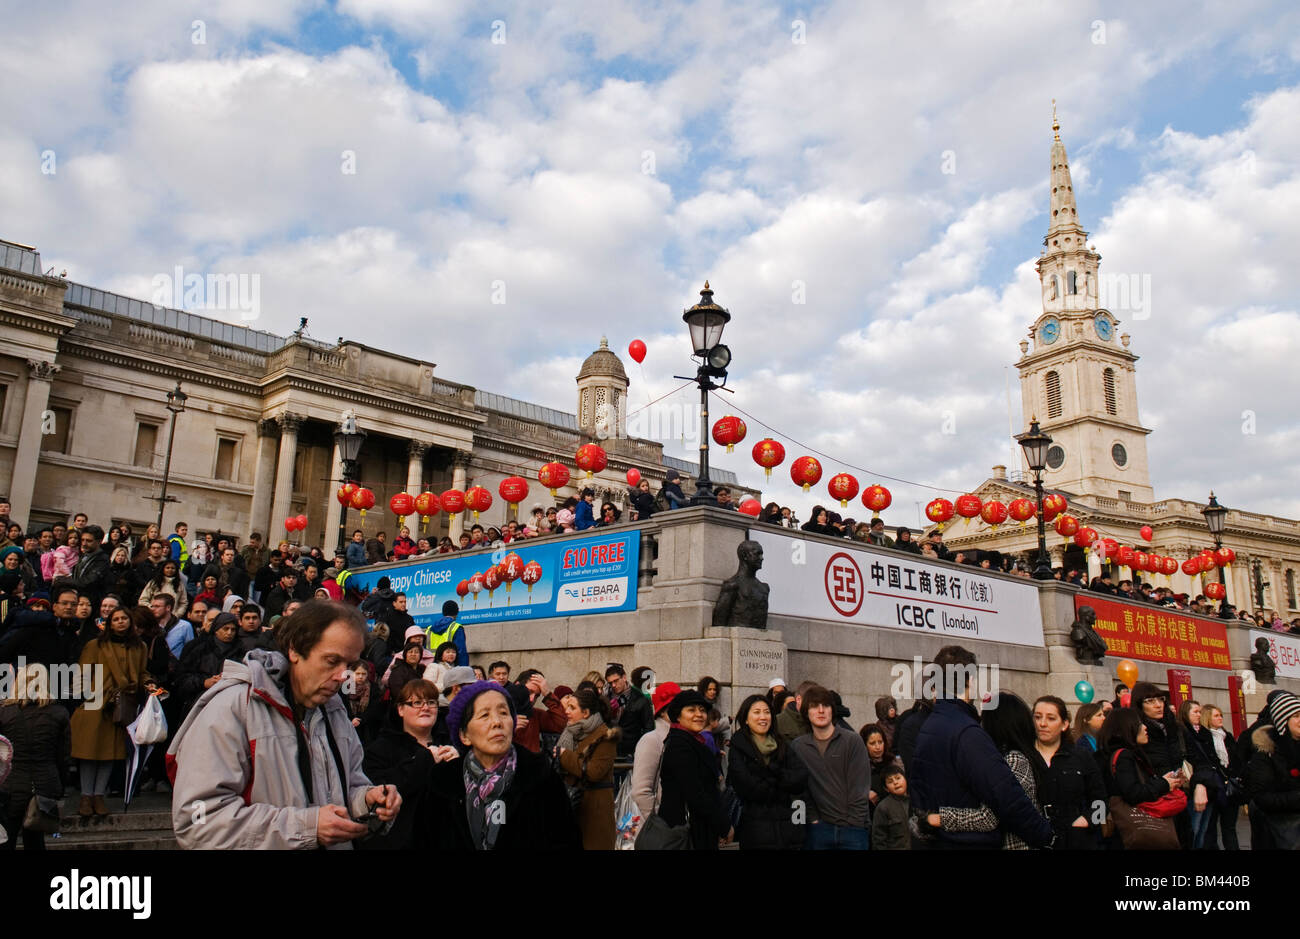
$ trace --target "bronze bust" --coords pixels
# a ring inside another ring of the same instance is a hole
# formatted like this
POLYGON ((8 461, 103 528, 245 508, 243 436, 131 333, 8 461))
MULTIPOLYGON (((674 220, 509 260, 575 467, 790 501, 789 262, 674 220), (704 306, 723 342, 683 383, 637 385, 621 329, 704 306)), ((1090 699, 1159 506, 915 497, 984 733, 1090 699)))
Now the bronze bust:
POLYGON ((1107 642, 1095 631, 1096 613, 1091 606, 1083 606, 1078 609, 1077 617, 1071 626, 1070 639, 1074 646, 1076 658, 1081 664, 1102 664, 1108 649, 1107 642))
POLYGON ((763 562, 763 548, 757 541, 745 540, 737 548, 739 566, 737 572, 723 583, 713 614, 712 625, 716 627, 729 627, 736 626, 763 629, 767 628, 769 585, 758 580, 756 574, 763 562))
POLYGON ((1256 651, 1249 657, 1249 666, 1259 683, 1270 684, 1276 684, 1276 666, 1269 654, 1269 639, 1259 636, 1254 643, 1256 651))

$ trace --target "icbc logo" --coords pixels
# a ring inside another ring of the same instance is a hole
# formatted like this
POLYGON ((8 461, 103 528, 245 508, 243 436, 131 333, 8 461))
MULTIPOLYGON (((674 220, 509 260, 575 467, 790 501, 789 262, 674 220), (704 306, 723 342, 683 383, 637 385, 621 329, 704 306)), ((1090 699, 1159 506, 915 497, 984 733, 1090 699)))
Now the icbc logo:
POLYGON ((824 583, 827 596, 834 609, 843 616, 850 617, 858 613, 863 603, 865 594, 863 577, 857 564, 849 554, 841 552, 835 554, 828 560, 824 574, 824 583))

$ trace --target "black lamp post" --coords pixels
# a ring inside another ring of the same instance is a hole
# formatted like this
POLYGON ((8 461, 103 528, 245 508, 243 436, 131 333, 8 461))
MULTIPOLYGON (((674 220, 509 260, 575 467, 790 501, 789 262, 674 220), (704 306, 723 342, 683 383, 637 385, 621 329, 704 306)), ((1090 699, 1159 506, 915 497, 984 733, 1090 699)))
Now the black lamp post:
POLYGON ((700 470, 691 504, 717 506, 717 501, 709 479, 709 463, 708 392, 725 385, 731 354, 729 348, 721 343, 722 332, 731 315, 727 310, 713 303, 713 293, 707 281, 700 293, 701 301, 683 312, 683 318, 689 329, 693 352, 701 361, 695 380, 700 388, 701 411, 700 450, 700 470), (713 378, 722 378, 721 384, 713 384, 713 378))
MULTIPOLYGON (((1216 550, 1222 547, 1222 535, 1225 529, 1228 510, 1218 503, 1213 492, 1211 491, 1208 504, 1202 511, 1210 532, 1214 539, 1216 550)), ((1226 581, 1223 565, 1217 565, 1219 582, 1225 587, 1225 598, 1220 601, 1219 614, 1221 618, 1230 618, 1226 594, 1226 581)))
POLYGON ((167 494, 177 417, 178 414, 184 412, 188 395, 181 390, 181 384, 178 379, 175 389, 166 394, 167 403, 166 407, 171 414, 169 437, 165 460, 164 473, 161 486, 157 524, 159 532, 163 532, 163 518, 166 504, 169 500, 167 494))
MULTIPOLYGON (((344 413, 340 427, 334 434, 334 439, 340 454, 342 475, 344 484, 355 482, 360 473, 357 461, 359 451, 366 436, 365 432, 358 428, 355 416, 349 411, 344 413)), ((347 542, 346 527, 347 505, 343 505, 341 511, 336 554, 345 555, 347 542)))
POLYGON ((1053 439, 1041 430, 1035 416, 1031 418, 1031 426, 1027 432, 1015 437, 1023 449, 1029 468, 1034 474, 1034 481, 1037 509, 1038 554, 1032 575, 1033 579, 1048 580, 1053 578, 1050 558, 1046 546, 1045 521, 1044 516, 1042 474, 1047 462, 1047 453, 1053 439))

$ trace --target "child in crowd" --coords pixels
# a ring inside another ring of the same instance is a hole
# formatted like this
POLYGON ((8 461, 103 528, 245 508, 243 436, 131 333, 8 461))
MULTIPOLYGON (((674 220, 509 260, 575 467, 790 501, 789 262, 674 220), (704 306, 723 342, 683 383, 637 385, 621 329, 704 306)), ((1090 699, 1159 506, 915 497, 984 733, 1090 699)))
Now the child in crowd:
POLYGON ((884 773, 885 796, 877 807, 872 824, 871 841, 871 850, 911 850, 908 818, 910 811, 906 777, 902 768, 892 764, 884 773))

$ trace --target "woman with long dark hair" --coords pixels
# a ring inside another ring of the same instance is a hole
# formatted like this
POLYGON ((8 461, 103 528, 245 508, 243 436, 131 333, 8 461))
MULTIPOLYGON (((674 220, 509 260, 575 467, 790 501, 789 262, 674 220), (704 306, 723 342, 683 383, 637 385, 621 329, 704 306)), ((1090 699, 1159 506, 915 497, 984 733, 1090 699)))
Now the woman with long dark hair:
POLYGON ((1035 702, 1032 714, 1036 738, 1031 757, 1037 764, 1040 785, 1039 796, 1056 833, 1056 847, 1065 849, 1094 850, 1100 846, 1100 827, 1107 799, 1106 789, 1098 767, 1090 754, 1085 756, 1075 749, 1070 730, 1068 707, 1063 700, 1055 696, 1042 696, 1035 702))
POLYGON ((801 530, 806 532, 831 535, 838 534, 830 524, 828 512, 824 506, 818 505, 813 508, 810 519, 801 526, 801 530))
POLYGON ((166 592, 172 594, 174 601, 172 612, 179 618, 183 618, 188 607, 189 599, 186 576, 180 571, 178 562, 168 557, 159 565, 155 574, 146 584, 140 594, 139 605, 147 607, 152 599, 157 593, 166 592))
MULTIPOLYGON (((1167 695, 1150 682, 1138 682, 1133 686, 1129 707, 1137 712, 1148 733, 1146 743, 1142 745, 1143 754, 1156 774, 1162 776, 1171 772, 1181 772, 1186 755, 1183 735, 1173 712, 1166 702, 1167 695)), ((1174 817, 1175 830, 1184 850, 1190 850, 1192 843, 1190 816, 1186 811, 1174 817)), ((1185 788, 1188 781, 1187 776, 1182 776, 1185 788)))
POLYGON ((1222 787, 1214 753, 1214 742, 1209 730, 1202 722, 1203 711, 1200 703, 1189 699, 1181 704, 1178 711, 1178 722, 1183 738, 1185 752, 1193 770, 1189 785, 1189 819, 1193 851, 1203 849, 1207 832, 1213 830, 1217 820, 1217 798, 1222 787))
POLYGON ((807 784, 807 769, 774 731, 774 715, 769 701, 763 695, 751 695, 745 699, 737 713, 734 732, 731 743, 727 783, 735 792, 744 807, 736 829, 736 838, 742 850, 797 850, 802 846, 803 836, 799 826, 794 824, 794 801, 802 796, 807 784))
POLYGON ((1185 787, 1187 781, 1180 772, 1172 771, 1159 775, 1147 755, 1150 739, 1149 727, 1137 710, 1130 708, 1115 708, 1107 717, 1098 738, 1099 752, 1104 755, 1109 791, 1132 807, 1155 801, 1173 790, 1185 787))
POLYGON ((102 637, 90 641, 80 655, 79 664, 84 668, 89 665, 103 675, 103 693, 100 708, 88 709, 85 703, 71 716, 71 757, 80 761, 81 797, 78 813, 83 817, 109 815, 105 798, 114 763, 125 759, 125 726, 133 721, 152 683, 146 669, 147 649, 137 634, 134 620, 126 609, 118 608, 110 614, 109 624, 102 637))
POLYGON ((901 762, 893 753, 890 747, 889 737, 882 725, 878 723, 864 725, 858 732, 866 747, 871 766, 871 792, 870 796, 872 812, 887 793, 884 782, 884 776, 887 769, 894 765, 901 766, 901 762))

